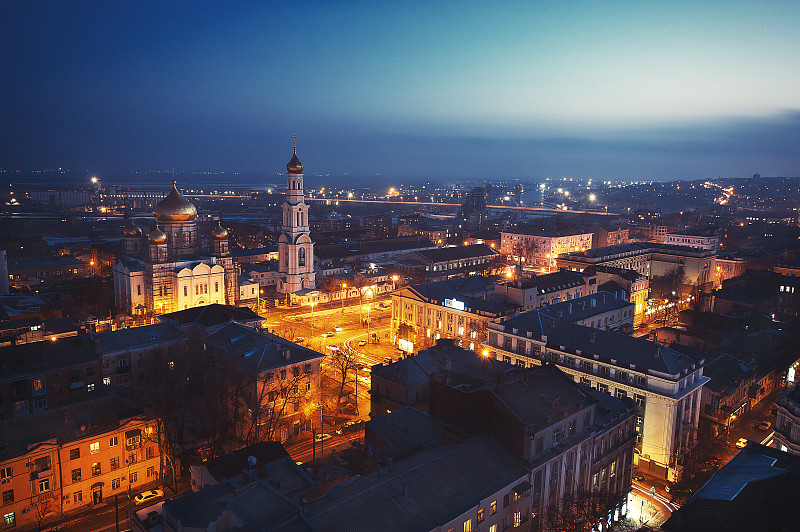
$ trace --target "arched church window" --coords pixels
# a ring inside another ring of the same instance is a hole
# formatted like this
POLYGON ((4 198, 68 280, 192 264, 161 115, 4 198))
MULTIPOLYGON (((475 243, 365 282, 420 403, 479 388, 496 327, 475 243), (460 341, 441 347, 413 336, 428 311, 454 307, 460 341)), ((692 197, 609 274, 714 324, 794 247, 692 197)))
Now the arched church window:
POLYGON ((298 252, 298 258, 299 266, 305 266, 305 250, 304 248, 300 248, 298 252))
POLYGON ((184 297, 188 296, 188 288, 185 284, 183 287, 183 293, 184 297))

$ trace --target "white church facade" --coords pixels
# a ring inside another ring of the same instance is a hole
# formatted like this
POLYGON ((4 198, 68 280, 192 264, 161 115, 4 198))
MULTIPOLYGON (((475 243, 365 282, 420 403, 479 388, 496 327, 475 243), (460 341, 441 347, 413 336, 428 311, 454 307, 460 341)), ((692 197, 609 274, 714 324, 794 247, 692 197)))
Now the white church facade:
POLYGON ((142 230, 132 222, 124 229, 122 258, 113 265, 115 304, 118 310, 130 315, 162 314, 193 307, 215 303, 235 305, 239 303, 239 267, 228 250, 228 232, 218 222, 209 235, 207 249, 201 250, 196 219, 198 210, 177 189, 173 180, 173 190, 154 208, 156 227, 145 237, 142 230))

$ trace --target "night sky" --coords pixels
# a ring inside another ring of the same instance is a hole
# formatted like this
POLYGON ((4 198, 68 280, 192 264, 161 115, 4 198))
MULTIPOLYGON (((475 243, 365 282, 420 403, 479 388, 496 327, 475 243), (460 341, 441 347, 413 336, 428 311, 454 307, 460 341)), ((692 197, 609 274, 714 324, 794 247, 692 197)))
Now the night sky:
POLYGON ((26 170, 59 167, 98 173, 167 169, 223 171, 265 176, 281 170, 291 154, 291 134, 298 136, 298 152, 308 172, 384 181, 564 177, 682 179, 723 176, 798 175, 800 166, 800 1, 542 2, 267 2, 63 1, 7 0, 0 3, 0 168, 26 170))

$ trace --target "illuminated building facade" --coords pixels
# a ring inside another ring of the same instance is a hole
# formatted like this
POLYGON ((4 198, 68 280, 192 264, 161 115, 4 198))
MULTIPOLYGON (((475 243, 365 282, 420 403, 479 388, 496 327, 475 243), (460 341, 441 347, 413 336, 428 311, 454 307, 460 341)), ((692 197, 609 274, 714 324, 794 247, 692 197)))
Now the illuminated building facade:
POLYGON ((114 263, 113 272, 116 308, 131 315, 161 314, 213 303, 237 305, 239 290, 239 268, 228 250, 228 232, 218 222, 209 235, 208 249, 201 251, 196 219, 198 211, 177 189, 173 180, 173 189, 154 209, 156 226, 146 237, 132 221, 124 230, 122 259, 114 263))

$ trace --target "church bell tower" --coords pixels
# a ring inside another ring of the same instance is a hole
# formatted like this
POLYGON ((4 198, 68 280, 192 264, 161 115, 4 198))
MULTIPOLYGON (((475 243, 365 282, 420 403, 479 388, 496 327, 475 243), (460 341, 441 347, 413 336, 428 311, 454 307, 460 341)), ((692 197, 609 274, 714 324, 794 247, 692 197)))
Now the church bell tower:
POLYGON ((287 186, 283 208, 283 217, 281 233, 278 244, 279 262, 279 280, 277 291, 284 294, 296 293, 304 289, 312 289, 316 287, 313 259, 313 243, 311 239, 308 218, 308 205, 304 203, 303 180, 303 166, 297 157, 295 145, 293 155, 286 167, 287 171, 287 186))

